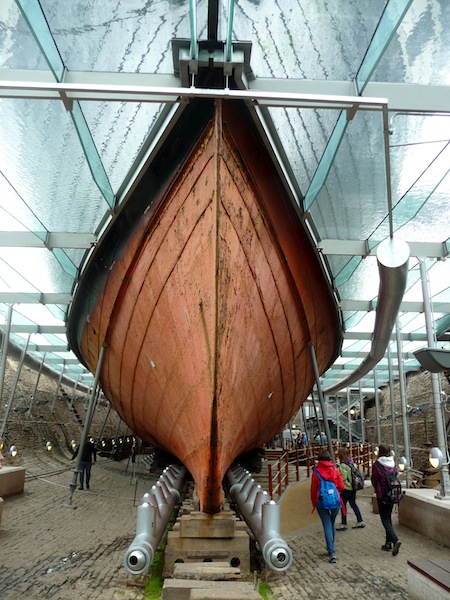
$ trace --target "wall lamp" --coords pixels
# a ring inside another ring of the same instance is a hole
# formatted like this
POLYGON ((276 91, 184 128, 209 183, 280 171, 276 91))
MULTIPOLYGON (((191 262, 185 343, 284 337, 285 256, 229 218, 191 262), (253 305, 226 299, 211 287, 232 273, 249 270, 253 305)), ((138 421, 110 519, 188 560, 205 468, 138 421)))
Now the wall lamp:
POLYGON ((51 451, 52 449, 52 443, 49 441, 47 441, 46 444, 46 449, 47 451, 51 451))
POLYGON ((403 472, 409 468, 408 461, 406 457, 402 456, 399 459, 398 464, 398 468, 400 472, 403 472))
POLYGON ((432 467, 436 469, 440 468, 444 463, 444 457, 442 452, 439 447, 434 447, 430 449, 429 456, 429 461, 432 467))
POLYGON ((74 449, 75 451, 77 444, 76 442, 73 438, 70 443, 70 445, 73 451, 74 449))
POLYGON ((13 458, 17 455, 18 451, 17 447, 14 445, 13 444, 10 448, 9 453, 12 458, 13 458))
POLYGON ((379 454, 379 447, 377 446, 375 447, 373 452, 375 456, 378 456, 379 454))
POLYGON ((0 451, 3 449, 4 445, 4 443, 2 439, 0 437, 0 451))

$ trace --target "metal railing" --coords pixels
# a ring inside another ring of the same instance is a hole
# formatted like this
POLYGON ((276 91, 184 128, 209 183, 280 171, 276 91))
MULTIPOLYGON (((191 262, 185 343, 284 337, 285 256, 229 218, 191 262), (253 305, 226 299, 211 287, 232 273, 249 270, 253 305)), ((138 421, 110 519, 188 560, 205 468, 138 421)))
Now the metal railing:
MULTIPOLYGON (((302 476, 305 480, 309 478, 316 462, 318 453, 323 449, 328 450, 328 446, 314 445, 292 450, 286 450, 275 462, 267 464, 268 474, 268 492, 271 499, 280 497, 289 484, 300 481, 302 476)), ((333 449, 336 458, 340 447, 345 447, 349 452, 350 457, 354 463, 360 468, 366 478, 370 478, 373 461, 373 449, 372 444, 355 443, 350 446, 350 444, 333 442, 333 449)))

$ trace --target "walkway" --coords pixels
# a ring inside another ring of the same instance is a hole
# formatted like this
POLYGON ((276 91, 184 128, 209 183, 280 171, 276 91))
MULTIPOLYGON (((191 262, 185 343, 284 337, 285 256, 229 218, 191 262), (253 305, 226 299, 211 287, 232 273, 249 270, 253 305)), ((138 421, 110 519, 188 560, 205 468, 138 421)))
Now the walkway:
MULTIPOLYGON (((134 579, 127 575, 122 565, 124 553, 135 532, 136 506, 144 492, 149 490, 157 478, 139 467, 134 475, 127 460, 117 463, 101 458, 93 467, 90 491, 74 491, 73 508, 67 508, 72 463, 67 463, 67 471, 53 475, 47 474, 62 466, 46 457, 39 462, 31 461, 27 465, 27 478, 23 495, 5 499, 0 535, 0 599, 5 600, 43 600, 49 598, 56 600, 77 600, 84 597, 94 600, 143 600, 143 589, 129 585, 134 579)), ((384 539, 378 515, 372 513, 370 498, 359 494, 358 501, 367 527, 362 529, 337 532, 337 565, 329 565, 325 552, 324 540, 320 524, 303 530, 287 541, 294 553, 294 563, 286 573, 262 573, 260 579, 268 581, 274 600, 362 600, 385 600, 407 598, 407 558, 450 557, 450 549, 438 545, 403 527, 396 528, 403 545, 396 559, 380 549, 384 539)), ((354 520, 350 510, 349 524, 354 520)))

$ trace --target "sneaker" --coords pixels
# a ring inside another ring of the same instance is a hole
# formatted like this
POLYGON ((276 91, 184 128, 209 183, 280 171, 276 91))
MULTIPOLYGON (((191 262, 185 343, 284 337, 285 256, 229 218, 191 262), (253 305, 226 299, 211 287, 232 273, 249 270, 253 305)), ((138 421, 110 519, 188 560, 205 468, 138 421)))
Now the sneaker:
POLYGON ((342 524, 336 527, 337 532, 338 531, 343 531, 348 529, 347 525, 342 524))
POLYGON ((87 491, 88 490, 90 489, 88 483, 86 486, 87 491))
POLYGON ((391 543, 387 543, 384 545, 382 545, 381 549, 387 551, 391 551, 392 549, 392 545, 391 543))
POLYGON ((357 522, 357 524, 352 527, 353 529, 358 528, 364 528, 365 526, 364 522, 362 520, 361 522, 357 522))
POLYGON ((79 490, 83 490, 84 489, 83 486, 79 486, 78 488, 79 490))
POLYGON ((336 557, 334 556, 333 556, 331 558, 330 556, 329 562, 333 564, 334 564, 338 561, 336 561, 336 557))
POLYGON ((398 539, 394 546, 392 550, 392 555, 395 556, 398 554, 401 544, 401 543, 398 539))

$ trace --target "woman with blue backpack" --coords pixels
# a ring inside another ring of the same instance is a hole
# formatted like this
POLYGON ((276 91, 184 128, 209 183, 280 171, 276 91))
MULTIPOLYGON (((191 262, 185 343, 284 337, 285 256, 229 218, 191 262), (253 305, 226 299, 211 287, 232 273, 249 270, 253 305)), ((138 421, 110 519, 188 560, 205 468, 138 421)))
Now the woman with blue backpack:
POLYGON ((318 463, 312 474, 310 491, 313 513, 316 508, 322 522, 329 560, 332 563, 336 563, 335 540, 335 521, 340 509, 346 511, 345 507, 341 501, 341 493, 344 489, 344 484, 341 473, 332 462, 330 453, 326 450, 321 450, 318 455, 318 463))

